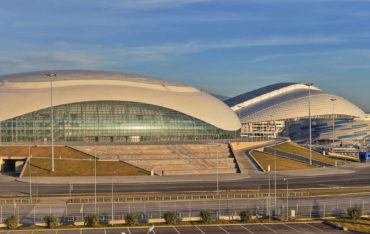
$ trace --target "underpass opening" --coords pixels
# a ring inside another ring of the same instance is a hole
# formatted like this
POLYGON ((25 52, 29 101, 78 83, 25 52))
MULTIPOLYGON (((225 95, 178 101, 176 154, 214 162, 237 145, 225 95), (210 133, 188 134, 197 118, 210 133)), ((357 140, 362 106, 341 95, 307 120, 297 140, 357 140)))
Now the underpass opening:
POLYGON ((22 157, 21 159, 20 157, 12 158, 8 157, 4 158, 0 157, 0 174, 4 174, 9 175, 16 176, 20 174, 22 170, 26 159, 22 157))
POLYGON ((16 161, 18 160, 10 159, 6 159, 2 160, 4 161, 2 166, 1 168, 1 172, 6 173, 12 172, 15 173, 16 169, 16 161))

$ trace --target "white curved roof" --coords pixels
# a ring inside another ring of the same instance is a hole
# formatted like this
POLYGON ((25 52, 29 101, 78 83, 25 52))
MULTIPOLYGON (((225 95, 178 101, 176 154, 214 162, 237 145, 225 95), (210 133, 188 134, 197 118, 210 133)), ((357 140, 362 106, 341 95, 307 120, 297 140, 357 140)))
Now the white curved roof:
POLYGON ((79 102, 110 100, 140 102, 169 108, 194 117, 222 129, 232 131, 240 129, 240 121, 234 112, 225 104, 214 97, 195 88, 181 84, 141 75, 116 72, 71 70, 73 71, 43 71, 0 76, 0 121, 8 119, 38 110, 50 107, 50 79, 53 79, 53 106, 79 102), (56 73, 55 77, 47 77, 45 73, 56 73))
MULTIPOLYGON (((272 120, 280 120, 309 117, 309 107, 308 88, 305 84, 291 83, 284 83, 265 87, 255 91, 240 95, 226 101, 238 115, 242 123, 267 121, 272 120), (258 96, 254 95, 254 93, 262 93, 258 96)), ((336 95, 325 92, 314 86, 311 86, 311 116, 333 115, 333 103, 334 105, 334 114, 361 118, 365 118, 365 113, 357 106, 345 99, 336 95), (335 99, 334 103, 330 99, 335 99)))

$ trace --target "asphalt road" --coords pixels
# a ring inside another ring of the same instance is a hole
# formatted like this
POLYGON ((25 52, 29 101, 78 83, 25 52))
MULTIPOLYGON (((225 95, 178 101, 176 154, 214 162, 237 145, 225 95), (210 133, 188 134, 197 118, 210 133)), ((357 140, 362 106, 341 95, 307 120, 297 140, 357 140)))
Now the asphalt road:
MULTIPOLYGON (((316 176, 277 176, 277 189, 286 188, 286 181, 283 180, 285 177, 289 179, 289 188, 316 188, 337 187, 370 186, 370 172, 369 167, 359 167, 351 169, 356 172, 349 174, 340 174, 316 176)), ((176 182, 136 183, 114 183, 114 192, 157 192, 190 191, 215 191, 217 186, 216 180, 203 182, 199 181, 189 182, 176 182)), ((219 190, 241 190, 245 189, 250 190, 267 189, 269 184, 267 175, 261 174, 259 176, 245 179, 229 181, 220 181, 219 186, 219 190)), ((28 194, 30 189, 29 184, 24 182, 10 181, 8 179, 5 181, 0 179, 0 195, 13 194, 28 194)), ((32 189, 33 193, 44 194, 68 194, 70 189, 69 184, 32 184, 32 189)), ((72 193, 94 193, 94 184, 74 184, 72 180, 73 188, 72 193)), ((108 184, 97 184, 97 193, 111 193, 112 187, 110 183, 108 184)), ((274 184, 273 177, 271 175, 271 184, 274 184)))
MULTIPOLYGON (((148 232, 148 227, 122 228, 112 228, 90 229, 60 230, 29 231, 17 231, 16 234, 144 234, 148 233, 157 234, 240 234, 251 233, 249 234, 258 233, 272 233, 274 234, 283 233, 281 234, 290 233, 315 234, 320 233, 353 233, 351 232, 345 232, 328 226, 322 223, 287 223, 285 224, 259 224, 237 225, 221 225, 199 226, 184 226, 162 227, 155 227, 152 232, 148 232)), ((0 231, 1 234, 9 233, 7 231, 0 231)))

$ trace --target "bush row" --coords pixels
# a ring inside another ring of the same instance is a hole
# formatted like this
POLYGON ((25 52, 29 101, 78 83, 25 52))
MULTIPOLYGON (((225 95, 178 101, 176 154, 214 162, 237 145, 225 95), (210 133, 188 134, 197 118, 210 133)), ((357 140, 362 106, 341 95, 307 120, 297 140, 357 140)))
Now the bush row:
MULTIPOLYGON (((94 227, 98 226, 101 222, 99 214, 91 214, 84 217, 84 225, 88 227, 94 227)), ((175 225, 179 222, 180 218, 176 212, 166 212, 164 215, 165 222, 169 225, 175 225)), ((202 223, 207 224, 211 223, 215 220, 211 212, 205 210, 201 210, 199 214, 202 223)), ((17 216, 12 215, 6 218, 5 223, 8 229, 16 229, 19 225, 19 220, 17 216)), ((60 225, 56 217, 52 215, 48 216, 44 216, 44 220, 48 228, 52 229, 57 227, 60 225)), ((133 226, 137 225, 139 222, 138 215, 133 213, 126 213, 125 220, 128 225, 133 226)), ((358 208, 348 208, 347 213, 350 218, 355 220, 360 219, 362 214, 362 210, 358 208)), ((240 220, 243 222, 251 222, 253 214, 251 210, 246 210, 241 212, 240 213, 240 220)))

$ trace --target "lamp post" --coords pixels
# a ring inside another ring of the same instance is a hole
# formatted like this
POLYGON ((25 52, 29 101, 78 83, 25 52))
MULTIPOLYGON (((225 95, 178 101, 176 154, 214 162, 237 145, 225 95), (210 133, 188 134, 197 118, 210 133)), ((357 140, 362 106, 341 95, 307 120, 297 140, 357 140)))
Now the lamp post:
POLYGON ((271 183, 271 178, 270 180, 271 174, 271 168, 269 164, 268 167, 268 203, 267 201, 268 207, 268 216, 270 221, 271 219, 271 185, 270 187, 271 183))
MULTIPOLYGON (((276 148, 274 147, 273 146, 274 150, 274 198, 275 212, 277 212, 277 185, 276 181, 277 177, 277 163, 276 148)), ((276 133, 276 123, 274 119, 274 130, 276 133)))
POLYGON ((286 181, 286 194, 287 192, 286 197, 286 218, 288 221, 289 213, 289 199, 288 201, 289 193, 288 195, 289 191, 288 180, 287 178, 284 178, 284 181, 286 181))
POLYGON ((96 145, 94 145, 94 155, 95 153, 94 162, 94 197, 95 207, 94 205, 95 210, 95 214, 97 214, 97 158, 96 149, 96 145))
POLYGON ((334 111, 334 107, 335 101, 338 99, 333 98, 329 100, 332 102, 332 121, 333 127, 332 131, 333 130, 332 132, 333 144, 334 146, 335 140, 335 118, 334 111))
POLYGON ((50 105, 51 123, 51 148, 52 154, 51 171, 54 172, 55 170, 54 150, 54 125, 53 100, 53 81, 52 77, 56 77, 56 73, 47 73, 46 76, 50 78, 50 105))
POLYGON ((307 83, 306 86, 308 86, 308 100, 309 120, 309 151, 310 161, 310 165, 312 165, 312 127, 311 110, 311 86, 313 86, 313 83, 307 83))

